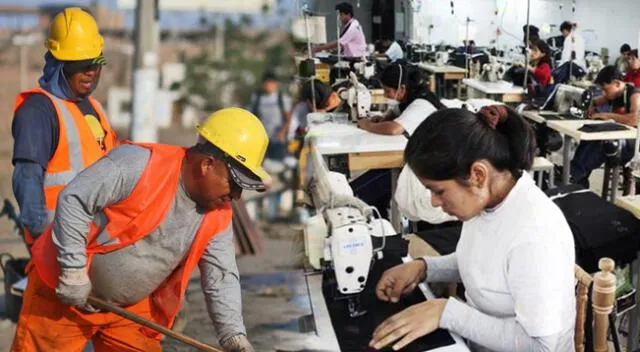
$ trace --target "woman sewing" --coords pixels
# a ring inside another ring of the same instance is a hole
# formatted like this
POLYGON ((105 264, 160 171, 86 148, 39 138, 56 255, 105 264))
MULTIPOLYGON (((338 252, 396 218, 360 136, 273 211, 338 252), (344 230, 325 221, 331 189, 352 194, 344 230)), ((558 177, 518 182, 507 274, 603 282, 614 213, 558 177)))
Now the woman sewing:
POLYGON ((434 113, 414 132, 405 150, 405 159, 426 188, 432 191, 432 203, 463 221, 461 238, 454 253, 440 257, 426 257, 386 270, 377 285, 375 294, 383 301, 397 302, 403 294, 410 292, 421 282, 462 282, 466 290, 466 303, 454 298, 429 300, 411 307, 389 318, 375 330, 371 346, 378 349, 388 346, 399 349, 416 339, 442 327, 467 339, 473 351, 572 351, 575 319, 574 272, 574 242, 571 231, 561 211, 536 185, 526 170, 531 169, 535 147, 535 138, 528 124, 515 112, 503 106, 492 105, 483 108, 476 114, 460 109, 446 109, 434 113))
POLYGON ((429 91, 428 86, 420 77, 420 73, 414 67, 395 63, 386 67, 379 77, 387 102, 388 110, 378 121, 366 119, 358 121, 358 127, 373 133, 387 135, 396 135, 405 134, 408 138, 415 130, 429 115, 437 110, 445 107, 433 93, 429 91))
POLYGON ((544 89, 549 85, 553 83, 552 74, 550 52, 549 48, 545 42, 539 39, 531 43, 530 48, 530 58, 532 65, 529 70, 532 75, 536 80, 540 89, 544 89))

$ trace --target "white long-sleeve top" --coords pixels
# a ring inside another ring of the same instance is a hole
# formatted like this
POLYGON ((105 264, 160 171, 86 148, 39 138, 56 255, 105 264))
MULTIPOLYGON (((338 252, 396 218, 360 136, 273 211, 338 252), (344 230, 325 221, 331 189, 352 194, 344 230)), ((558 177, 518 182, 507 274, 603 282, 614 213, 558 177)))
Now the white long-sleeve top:
POLYGON ((506 198, 499 206, 464 223, 456 252, 442 257, 427 257, 427 282, 462 282, 466 290, 466 303, 450 298, 440 319, 440 327, 454 332, 469 340, 474 351, 553 351, 562 352, 575 350, 573 342, 575 319, 574 267, 575 259, 574 240, 570 229, 561 211, 534 183, 528 174, 524 173, 506 198))
POLYGON ((585 43, 583 38, 578 34, 574 30, 565 38, 561 58, 561 64, 562 64, 571 60, 571 55, 572 51, 575 51, 576 55, 574 62, 579 65, 586 70, 585 51, 585 43))

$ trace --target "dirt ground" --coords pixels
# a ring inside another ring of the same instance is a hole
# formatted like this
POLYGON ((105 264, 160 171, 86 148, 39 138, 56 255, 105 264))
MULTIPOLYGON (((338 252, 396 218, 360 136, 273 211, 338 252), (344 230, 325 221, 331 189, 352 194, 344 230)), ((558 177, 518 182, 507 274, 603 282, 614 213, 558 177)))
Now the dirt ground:
MULTIPOLYGON (((264 251, 258 255, 237 257, 241 277, 243 306, 243 315, 249 338, 257 351, 305 351, 318 350, 311 347, 316 342, 314 333, 301 333, 298 324, 300 318, 311 313, 301 267, 301 254, 304 250, 300 239, 301 227, 294 222, 285 221, 276 223, 258 223, 264 233, 263 241, 264 251)), ((203 295, 200 289, 199 274, 196 270, 188 290, 188 322, 184 330, 186 335, 216 346, 217 340, 214 329, 207 314, 203 295)), ((0 134, 0 164, 8 166, 0 169, 0 197, 9 199, 14 202, 11 189, 11 139, 9 131, 6 127, 0 134)), ((16 257, 27 257, 27 252, 21 240, 13 229, 13 224, 4 217, 0 219, 0 253, 7 252, 16 257)), ((0 293, 0 352, 8 351, 15 331, 15 324, 6 318, 4 299, 4 289, 0 293)), ((195 132, 188 130, 161 131, 160 140, 169 143, 188 145, 195 141, 195 132)), ((167 339, 163 345, 165 351, 193 351, 194 349, 177 341, 167 339)))

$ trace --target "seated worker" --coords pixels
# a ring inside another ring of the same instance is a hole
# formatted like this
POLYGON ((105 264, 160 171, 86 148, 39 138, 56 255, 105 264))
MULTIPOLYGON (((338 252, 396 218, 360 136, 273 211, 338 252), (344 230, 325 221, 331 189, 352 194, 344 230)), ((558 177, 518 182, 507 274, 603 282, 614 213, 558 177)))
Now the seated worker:
POLYGON ((339 36, 339 39, 322 45, 314 46, 311 52, 316 53, 323 50, 329 50, 337 47, 345 57, 361 57, 367 55, 367 45, 363 30, 358 21, 354 18, 353 7, 351 4, 344 2, 336 5, 335 9, 339 12, 339 16, 342 26, 339 36))
POLYGON ((404 58, 404 53, 400 45, 395 41, 388 39, 382 39, 376 42, 376 52, 384 54, 388 58, 390 63, 393 63, 404 58))
POLYGON ((539 39, 531 43, 530 48, 530 55, 531 65, 528 69, 533 78, 535 83, 530 86, 530 94, 534 96, 543 98, 547 96, 548 89, 553 83, 550 52, 548 45, 543 41, 539 39))
POLYGON ((626 68, 626 73, 623 80, 625 82, 633 84, 636 88, 640 88, 640 60, 638 57, 638 49, 634 49, 628 53, 626 60, 627 64, 626 68))
POLYGON ((386 67, 380 75, 380 80, 389 108, 385 114, 381 117, 381 121, 377 122, 366 119, 358 121, 358 127, 372 133, 388 135, 397 135, 404 134, 408 138, 423 120, 436 110, 444 107, 435 94, 430 91, 426 82, 422 80, 420 74, 414 67, 396 63, 386 67))
POLYGON ((626 72, 628 63, 627 62, 627 57, 631 51, 631 48, 629 44, 625 43, 620 48, 620 56, 616 59, 615 64, 614 66, 621 72, 626 72))
POLYGON ((313 112, 313 95, 315 98, 316 112, 327 112, 346 113, 350 112, 349 106, 341 99, 337 92, 333 91, 330 86, 317 79, 315 79, 313 90, 309 81, 304 83, 301 89, 301 100, 306 101, 308 109, 308 112, 313 112), (316 94, 312 94, 313 91, 316 94))
MULTIPOLYGON (((633 127, 637 126, 637 115, 640 104, 640 90, 632 85, 624 83, 618 70, 613 66, 606 66, 599 73, 594 83, 602 89, 603 95, 593 99, 589 112, 588 117, 594 119, 601 119, 612 120, 625 125, 633 127), (608 106, 612 109, 610 113, 595 113, 596 106, 608 106)), ((606 159, 604 147, 605 142, 597 141, 581 142, 575 153, 570 166, 570 170, 572 182, 589 187, 589 177, 592 171, 600 166, 606 159)), ((623 139, 621 147, 622 151, 621 160, 624 165, 633 157, 635 141, 623 139)))
POLYGON ((572 232, 562 212, 542 191, 527 172, 533 166, 535 139, 530 126, 520 115, 501 105, 483 107, 477 114, 461 109, 444 109, 433 114, 415 131, 404 152, 405 159, 426 188, 432 190, 432 204, 463 221, 461 237, 454 253, 438 257, 423 257, 387 270, 377 283, 376 294, 381 301, 398 302, 403 293, 410 293, 420 282, 461 282, 466 290, 466 303, 456 299, 431 299, 410 307, 381 323, 374 332, 370 345, 377 350, 389 345, 396 351, 418 338, 441 328, 457 334, 467 340, 472 351, 574 351, 575 299, 574 283, 575 247, 572 232))

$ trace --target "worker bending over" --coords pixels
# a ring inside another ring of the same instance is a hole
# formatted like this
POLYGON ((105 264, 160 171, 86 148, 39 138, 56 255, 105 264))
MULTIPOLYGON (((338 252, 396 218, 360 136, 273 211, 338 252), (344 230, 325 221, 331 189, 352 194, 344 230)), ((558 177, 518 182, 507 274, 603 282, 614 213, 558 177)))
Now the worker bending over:
POLYGON ((535 136, 527 122, 515 112, 501 105, 483 107, 476 115, 464 109, 444 109, 432 114, 413 134, 405 150, 405 159, 425 187, 431 191, 433 205, 463 221, 462 233, 455 253, 440 257, 426 257, 388 269, 377 283, 376 294, 383 301, 397 302, 403 293, 410 293, 421 282, 462 282, 466 290, 466 303, 455 299, 432 299, 410 307, 386 320, 375 329, 371 346, 378 349, 391 345, 395 351, 402 348, 414 340, 439 328, 450 330, 468 340, 472 351, 573 351, 575 316, 574 268, 575 252, 573 236, 562 212, 536 185, 527 171, 531 168, 535 150, 535 136))
POLYGON ((20 209, 20 215, 25 232, 25 241, 29 247, 52 221, 59 193, 73 177, 113 148, 116 142, 116 137, 99 102, 89 95, 96 89, 105 60, 102 55, 104 41, 92 16, 78 8, 66 8, 53 18, 46 43, 45 65, 38 87, 19 93, 16 99, 12 127, 14 146, 12 161, 15 167, 12 182, 14 194, 20 209))
POLYGON ((207 308, 222 347, 227 351, 254 351, 247 339, 241 311, 241 293, 233 243, 231 200, 239 198, 243 189, 262 190, 270 179, 261 166, 268 144, 268 137, 261 122, 250 112, 235 107, 216 112, 199 127, 200 141, 190 149, 160 144, 123 144, 78 175, 61 193, 54 222, 33 246, 33 264, 28 270, 29 281, 13 345, 12 351, 80 351, 90 338, 96 351, 161 351, 158 334, 111 313, 97 311, 87 303, 88 296, 93 295, 123 307, 134 313, 167 327, 171 327, 187 288, 192 271, 198 264, 207 308))
POLYGON ((435 94, 430 91, 426 82, 422 80, 418 71, 412 66, 395 63, 386 67, 380 75, 380 80, 387 102, 388 109, 379 122, 367 119, 358 121, 358 127, 373 133, 388 135, 397 135, 404 134, 408 138, 423 121, 433 112, 444 107, 435 94))
MULTIPOLYGON (((599 73, 594 83, 602 89, 603 95, 594 98, 589 109, 588 117, 594 119, 613 120, 618 123, 633 127, 637 126, 637 114, 640 107, 640 89, 636 88, 632 84, 623 82, 621 73, 613 66, 606 66, 599 73), (596 107, 609 107, 612 112, 596 112, 596 107)), ((589 188, 589 177, 592 171, 604 163, 606 159, 605 142, 601 141, 581 141, 570 164, 571 181, 589 188)), ((635 140, 621 140, 621 161, 624 166, 634 155, 635 140)))

